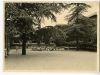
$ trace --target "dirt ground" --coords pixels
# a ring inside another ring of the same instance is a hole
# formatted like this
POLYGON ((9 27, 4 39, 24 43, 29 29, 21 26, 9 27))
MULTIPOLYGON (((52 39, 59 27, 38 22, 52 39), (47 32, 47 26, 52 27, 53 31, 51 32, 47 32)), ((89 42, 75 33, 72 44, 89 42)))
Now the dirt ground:
POLYGON ((37 51, 27 50, 27 55, 21 55, 21 50, 15 51, 17 50, 13 50, 9 53, 11 54, 4 60, 4 71, 45 71, 43 72, 48 71, 60 71, 75 72, 73 71, 78 72, 96 72, 97 70, 97 53, 95 52, 79 51, 37 51))

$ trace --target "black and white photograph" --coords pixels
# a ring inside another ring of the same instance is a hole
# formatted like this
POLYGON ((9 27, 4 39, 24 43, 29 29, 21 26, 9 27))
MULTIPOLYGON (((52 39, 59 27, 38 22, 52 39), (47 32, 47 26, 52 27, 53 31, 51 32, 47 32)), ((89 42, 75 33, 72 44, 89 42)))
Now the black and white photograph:
POLYGON ((15 72, 24 71, 28 72, 41 71, 47 72, 54 71, 76 72, 97 72, 98 70, 98 44, 98 29, 97 31, 98 26, 98 22, 99 4, 98 2, 47 2, 6 2, 5 0, 4 5, 4 71, 11 71, 15 72))

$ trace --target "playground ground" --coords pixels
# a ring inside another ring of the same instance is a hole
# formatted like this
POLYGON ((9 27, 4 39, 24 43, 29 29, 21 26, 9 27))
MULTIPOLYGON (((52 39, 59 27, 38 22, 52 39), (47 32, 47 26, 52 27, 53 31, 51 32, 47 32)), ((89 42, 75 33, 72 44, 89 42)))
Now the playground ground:
POLYGON ((10 55, 5 59, 4 64, 4 70, 7 71, 45 71, 43 72, 48 71, 64 71, 71 72, 69 71, 74 72, 75 70, 75 72, 79 71, 77 72, 96 72, 97 70, 97 54, 96 52, 80 51, 71 51, 73 50, 69 51, 71 50, 65 51, 37 51, 27 50, 27 54, 25 55, 21 55, 21 50, 15 51, 17 50, 11 50, 10 53, 10 55))

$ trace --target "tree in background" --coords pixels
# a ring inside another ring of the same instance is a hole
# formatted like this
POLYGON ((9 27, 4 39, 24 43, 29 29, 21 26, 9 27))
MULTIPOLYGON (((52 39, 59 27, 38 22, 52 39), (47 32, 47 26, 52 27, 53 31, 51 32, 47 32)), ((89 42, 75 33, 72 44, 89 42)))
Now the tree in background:
POLYGON ((10 46, 9 48, 9 46, 12 36, 17 33, 17 31, 14 25, 13 24, 13 20, 17 15, 18 17, 19 13, 15 5, 16 4, 10 3, 5 3, 5 48, 7 48, 7 55, 9 55, 10 46))
POLYGON ((45 49, 52 44, 56 45, 55 46, 56 49, 56 46, 61 46, 65 44, 66 40, 66 35, 64 31, 62 30, 57 26, 48 26, 44 27, 36 31, 35 32, 36 39, 35 39, 39 47, 41 44, 39 43, 44 43, 45 45, 45 49))
MULTIPOLYGON (((68 23, 73 26, 69 27, 72 29, 68 29, 70 30, 66 32, 69 33, 71 33, 70 36, 74 36, 74 38, 72 39, 76 40, 76 41, 77 51, 78 49, 79 41, 80 37, 81 39, 84 34, 85 36, 84 32, 85 33, 83 29, 82 31, 82 27, 84 27, 84 24, 80 23, 82 22, 86 23, 88 21, 81 21, 83 20, 79 18, 82 16, 83 17, 82 13, 85 12, 86 12, 87 8, 91 7, 90 6, 84 3, 72 3, 68 5, 71 6, 71 11, 70 9, 71 13, 71 14, 65 17, 68 17, 69 20, 68 23)), ((87 35, 86 34, 86 36, 87 36, 87 35)))

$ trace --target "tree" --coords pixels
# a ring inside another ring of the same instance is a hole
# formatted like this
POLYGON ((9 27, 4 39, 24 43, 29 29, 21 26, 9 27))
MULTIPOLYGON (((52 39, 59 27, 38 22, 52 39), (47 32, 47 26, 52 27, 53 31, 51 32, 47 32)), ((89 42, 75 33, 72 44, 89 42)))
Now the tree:
POLYGON ((61 3, 20 3, 19 5, 18 3, 18 7, 19 9, 23 9, 29 14, 27 15, 31 15, 34 19, 32 20, 34 20, 34 24, 37 25, 38 25, 39 29, 41 28, 41 23, 43 22, 44 18, 50 19, 55 22, 56 21, 55 12, 57 14, 58 12, 59 14, 62 9, 63 8, 67 8, 67 4, 61 3))
POLYGON ((9 46, 11 39, 10 38, 16 33, 17 33, 16 29, 12 22, 13 18, 17 16, 18 16, 19 13, 15 5, 16 4, 10 3, 5 3, 5 48, 7 48, 7 55, 9 55, 10 47, 9 46))
POLYGON ((73 12, 69 15, 65 17, 69 19, 68 23, 69 22, 72 21, 70 22, 75 21, 77 24, 78 22, 78 18, 81 14, 82 15, 83 12, 87 12, 87 8, 88 8, 92 7, 84 3, 72 3, 68 5, 71 7, 72 7, 70 11, 71 12, 73 12))
MULTIPOLYGON (((38 25, 40 30, 41 26, 40 28, 42 20, 46 17, 48 19, 52 19, 50 20, 56 21, 56 17, 55 17, 54 13, 60 13, 60 11, 62 8, 66 8, 66 4, 58 3, 37 3, 39 4, 35 3, 6 3, 5 6, 5 11, 6 9, 5 13, 7 15, 5 15, 6 17, 5 21, 7 25, 6 19, 7 21, 8 17, 10 20, 13 20, 13 25, 14 25, 16 29, 19 33, 22 38, 22 44, 23 42, 22 47, 22 55, 26 55, 26 44, 28 35, 31 31, 33 27, 32 26, 32 22, 34 26, 35 25, 38 25), (29 18, 32 17, 32 19, 29 18)), ((9 24, 9 27, 11 27, 11 24, 9 24)))
POLYGON ((15 19, 14 22, 16 28, 19 32, 22 42, 22 55, 26 55, 26 44, 29 39, 30 36, 28 35, 35 30, 33 29, 32 24, 33 22, 31 17, 19 17, 15 19))
POLYGON ((50 43, 51 41, 57 45, 58 46, 63 45, 66 41, 66 35, 64 31, 62 30, 60 30, 62 29, 57 26, 52 27, 54 26, 47 26, 45 27, 40 29, 35 32, 35 33, 37 36, 37 42, 41 43, 39 42, 42 41, 44 41, 44 42, 46 46, 50 45, 50 43), (39 40, 40 40, 40 41, 39 41, 39 40))
MULTIPOLYGON (((82 23, 78 21, 80 21, 79 17, 83 15, 81 14, 87 10, 87 8, 91 7, 90 6, 84 3, 72 3, 68 5, 72 7, 70 11, 73 12, 69 15, 65 17, 68 17, 69 21, 68 20, 69 24, 74 25, 76 26, 74 28, 72 28, 72 31, 70 31, 75 33, 76 43, 77 49, 78 51, 79 39, 78 35, 79 37, 81 32, 83 34, 85 32, 81 31, 80 31, 79 27, 76 27, 83 24, 79 24, 82 23)), ((82 22, 82 19, 81 20, 82 22)), ((86 21, 85 22, 86 24, 86 21)), ((73 33, 72 32, 72 34, 73 34, 73 33)))

